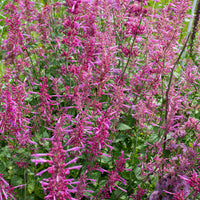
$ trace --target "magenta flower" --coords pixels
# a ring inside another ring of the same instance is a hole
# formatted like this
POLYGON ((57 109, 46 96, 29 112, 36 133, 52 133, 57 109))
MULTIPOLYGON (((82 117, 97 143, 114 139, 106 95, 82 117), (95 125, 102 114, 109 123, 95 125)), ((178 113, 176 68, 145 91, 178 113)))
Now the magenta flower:
POLYGON ((138 189, 136 193, 136 195, 130 196, 131 199, 136 200, 141 200, 142 199, 142 195, 143 197, 147 192, 149 190, 145 189, 142 189, 138 184, 138 189))
POLYGON ((14 187, 10 186, 5 180, 3 177, 3 174, 0 174, 0 200, 7 199, 11 199, 9 198, 16 200, 13 195, 13 193, 12 195, 13 191, 14 187))
POLYGON ((8 83, 11 78, 11 74, 8 70, 7 72, 7 76, 8 80, 6 80, 6 75, 3 79, 7 82, 5 86, 0 95, 0 104, 2 105, 2 109, 0 111, 0 131, 2 138, 12 139, 10 140, 15 141, 16 141, 20 147, 23 147, 34 143, 31 139, 30 129, 29 124, 30 119, 27 118, 25 114, 30 112, 30 110, 26 104, 25 99, 27 98, 28 94, 25 90, 26 86, 24 83, 19 82, 16 84, 17 85, 8 83))
POLYGON ((173 195, 173 199, 171 200, 185 200, 186 195, 187 196, 185 192, 186 191, 180 191, 182 190, 178 191, 179 192, 175 191, 175 193, 167 192, 169 191, 163 191, 166 193, 173 195))
POLYGON ((108 174, 108 179, 106 183, 97 195, 98 199, 104 200, 103 199, 107 198, 109 193, 111 194, 117 188, 126 193, 127 191, 119 186, 117 183, 117 182, 121 182, 124 186, 125 185, 127 184, 125 179, 124 179, 118 174, 121 172, 125 170, 131 171, 129 169, 125 169, 125 166, 124 166, 127 159, 124 159, 124 152, 122 152, 121 156, 119 156, 117 161, 115 165, 115 169, 110 171, 106 171, 108 174))
POLYGON ((194 195, 197 196, 199 193, 200 195, 200 179, 198 174, 197 176, 197 173, 194 169, 192 174, 191 172, 191 177, 189 178, 183 177, 185 176, 180 176, 180 178, 186 181, 189 185, 191 187, 194 189, 195 193, 194 195))
POLYGON ((64 118, 60 118, 56 124, 56 125, 53 131, 54 137, 53 135, 52 142, 53 147, 52 150, 51 148, 49 153, 43 154, 32 154, 33 157, 47 156, 51 158, 51 160, 44 159, 42 158, 36 159, 32 159, 31 161, 36 163, 36 165, 39 163, 49 163, 50 165, 51 166, 46 169, 36 174, 40 176, 44 173, 48 171, 49 174, 51 174, 51 177, 44 180, 40 182, 46 194, 45 199, 52 200, 58 199, 63 200, 67 199, 72 200, 74 199, 71 194, 71 193, 75 193, 77 192, 77 188, 78 187, 74 186, 80 183, 73 180, 75 179, 69 179, 66 177, 70 174, 70 170, 77 169, 75 170, 80 170, 81 166, 82 165, 68 167, 70 166, 67 166, 74 163, 78 160, 78 157, 77 157, 66 163, 65 161, 67 157, 67 152, 79 150, 79 148, 71 148, 71 150, 66 150, 68 151, 63 150, 62 140, 65 132, 63 128, 62 130, 62 125, 64 121, 64 118))

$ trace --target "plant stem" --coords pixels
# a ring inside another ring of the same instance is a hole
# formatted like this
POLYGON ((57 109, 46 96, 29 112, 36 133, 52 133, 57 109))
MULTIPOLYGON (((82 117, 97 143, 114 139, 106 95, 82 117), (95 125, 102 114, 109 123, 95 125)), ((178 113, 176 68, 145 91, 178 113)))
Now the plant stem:
POLYGON ((169 100, 169 94, 171 86, 173 75, 175 69, 184 51, 186 47, 191 34, 190 32, 189 34, 184 45, 182 50, 180 54, 179 55, 179 56, 174 64, 174 65, 171 71, 169 80, 168 87, 166 91, 165 106, 165 127, 164 142, 163 152, 165 151, 166 147, 166 140, 168 131, 167 127, 168 123, 168 119, 167 121, 168 116, 169 100))

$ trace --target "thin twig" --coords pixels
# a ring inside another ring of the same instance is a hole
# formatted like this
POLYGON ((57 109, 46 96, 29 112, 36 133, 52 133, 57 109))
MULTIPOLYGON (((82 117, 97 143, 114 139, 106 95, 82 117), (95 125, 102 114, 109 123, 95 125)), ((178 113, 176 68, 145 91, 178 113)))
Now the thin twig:
POLYGON ((166 128, 164 136, 164 143, 163 152, 165 151, 166 145, 166 139, 168 130, 167 129, 168 120, 167 122, 168 115, 169 101, 169 94, 171 86, 173 76, 175 68, 176 68, 177 64, 178 64, 181 57, 186 47, 191 34, 190 32, 189 34, 184 45, 182 50, 180 54, 179 55, 179 56, 174 64, 174 65, 171 71, 169 80, 168 87, 166 93, 165 109, 165 126, 166 128))

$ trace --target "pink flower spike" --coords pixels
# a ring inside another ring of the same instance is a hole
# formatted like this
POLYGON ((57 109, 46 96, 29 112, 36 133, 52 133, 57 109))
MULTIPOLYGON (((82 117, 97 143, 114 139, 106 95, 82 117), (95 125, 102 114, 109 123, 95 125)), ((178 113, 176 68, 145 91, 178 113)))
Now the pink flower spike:
POLYGON ((23 185, 19 185, 12 188, 18 188, 22 189, 26 184, 21 184, 23 185))
POLYGON ((111 151, 115 148, 107 144, 104 144, 108 147, 109 147, 111 151))
POLYGON ((48 167, 47 169, 43 170, 36 174, 36 176, 41 176, 44 172, 48 171, 48 167))
POLYGON ((65 151, 67 152, 72 151, 76 151, 82 149, 79 147, 75 147, 71 148, 65 151))
POLYGON ((71 200, 78 200, 76 199, 71 197, 71 200))
POLYGON ((7 187, 9 185, 5 180, 2 176, 1 178, 2 174, 0 174, 0 178, 7 187))
MULTIPOLYGON (((68 191, 74 193, 78 191, 75 189, 68 189, 68 191)), ((76 198, 75 200, 77 200, 76 198)))
POLYGON ((30 144, 33 145, 39 145, 37 143, 31 140, 29 140, 30 144))
POLYGON ((46 186, 50 185, 49 184, 43 181, 40 181, 40 182, 42 186, 42 187, 46 186))
POLYGON ((77 157, 73 159, 67 163, 65 164, 68 165, 73 163, 77 163, 76 162, 78 158, 79 157, 77 157))
POLYGON ((179 176, 180 178, 187 181, 191 181, 190 180, 180 175, 179 176))
POLYGON ((82 0, 82 2, 86 2, 87 3, 92 4, 94 0, 82 0))
POLYGON ((85 192, 94 193, 94 191, 90 190, 85 190, 85 192))
POLYGON ((33 154, 30 156, 35 156, 33 157, 37 158, 41 156, 51 156, 53 155, 49 153, 46 153, 42 154, 33 154))
POLYGON ((115 185, 115 186, 124 192, 128 193, 127 192, 126 190, 122 188, 117 185, 115 185))
POLYGON ((40 158, 38 159, 31 159, 31 162, 33 162, 37 165, 38 163, 42 163, 40 164, 45 163, 49 163, 49 160, 45 160, 45 159, 40 158))
POLYGON ((103 153, 101 154, 107 157, 111 157, 111 156, 103 153))
POLYGON ((6 199, 8 198, 8 195, 6 193, 4 189, 2 189, 3 194, 6 199))
POLYGON ((170 194, 175 195, 175 193, 172 193, 165 190, 163 190, 164 192, 170 194))
POLYGON ((75 166, 67 168, 70 170, 74 169, 81 170, 79 169, 83 166, 82 165, 76 166, 75 166))
POLYGON ((104 172, 108 172, 108 171, 102 168, 100 168, 96 170, 100 171, 103 175, 104 172))

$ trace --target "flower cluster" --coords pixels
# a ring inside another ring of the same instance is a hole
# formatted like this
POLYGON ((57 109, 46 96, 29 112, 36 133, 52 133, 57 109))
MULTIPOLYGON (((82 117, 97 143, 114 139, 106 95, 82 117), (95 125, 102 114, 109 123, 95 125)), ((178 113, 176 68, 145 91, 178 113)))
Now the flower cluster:
POLYGON ((16 200, 13 195, 13 190, 14 188, 7 183, 9 182, 5 181, 4 177, 3 179, 3 174, 0 174, 0 198, 1 200, 10 198, 16 200))
POLYGON ((69 199, 73 200, 90 199, 174 199, 185 199, 193 195, 198 199, 200 194, 199 186, 200 142, 199 105, 200 81, 198 61, 200 57, 199 47, 193 42, 199 38, 197 20, 195 16, 194 30, 195 36, 185 32, 185 26, 188 20, 191 7, 191 0, 154 1, 142 0, 74 0, 54 1, 16 0, 12 2, 3 1, 1 5, 2 13, 0 18, 2 61, 0 68, 0 131, 0 168, 6 180, 0 174, 0 199, 14 198, 19 199, 69 199), (186 50, 189 42, 193 47, 191 56, 186 50), (19 187, 12 187, 22 184, 26 185, 22 191, 19 187))

